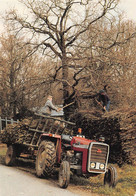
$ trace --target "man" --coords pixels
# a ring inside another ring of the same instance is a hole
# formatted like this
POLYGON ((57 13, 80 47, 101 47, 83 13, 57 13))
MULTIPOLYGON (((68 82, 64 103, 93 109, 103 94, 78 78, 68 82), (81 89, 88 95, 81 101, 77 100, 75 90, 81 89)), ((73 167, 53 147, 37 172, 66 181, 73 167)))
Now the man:
POLYGON ((56 110, 58 113, 61 109, 62 108, 58 108, 53 105, 52 101, 52 97, 50 94, 47 98, 47 100, 44 107, 44 111, 43 114, 47 115, 51 115, 51 110, 56 110))
POLYGON ((108 96, 104 90, 100 90, 98 96, 98 104, 102 105, 101 104, 102 101, 102 104, 104 111, 109 111, 110 101, 110 100, 108 96))

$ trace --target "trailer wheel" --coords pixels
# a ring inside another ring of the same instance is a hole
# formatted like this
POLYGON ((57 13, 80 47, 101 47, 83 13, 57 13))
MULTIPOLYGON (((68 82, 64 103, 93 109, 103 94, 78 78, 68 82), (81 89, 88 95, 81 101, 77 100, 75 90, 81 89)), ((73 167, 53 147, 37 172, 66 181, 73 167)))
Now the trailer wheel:
POLYGON ((42 177, 51 175, 52 171, 53 172, 55 161, 56 163, 56 152, 54 143, 50 141, 42 141, 38 149, 38 151, 36 159, 36 174, 38 177, 42 177))
POLYGON ((7 166, 11 166, 15 164, 16 158, 16 153, 15 146, 14 145, 10 145, 7 150, 5 158, 5 163, 7 166))
POLYGON ((115 167, 111 166, 109 166, 108 170, 105 174, 104 179, 104 183, 105 185, 108 184, 110 188, 111 187, 115 187, 117 183, 117 172, 115 167))
POLYGON ((70 166, 68 161, 63 161, 60 166, 59 173, 59 186, 62 188, 67 188, 69 184, 70 178, 70 166))

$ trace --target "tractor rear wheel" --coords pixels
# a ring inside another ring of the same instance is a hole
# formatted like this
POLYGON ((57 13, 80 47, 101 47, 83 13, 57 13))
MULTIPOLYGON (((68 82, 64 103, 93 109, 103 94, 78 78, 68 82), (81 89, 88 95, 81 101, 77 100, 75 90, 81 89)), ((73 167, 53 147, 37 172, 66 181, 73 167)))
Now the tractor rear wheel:
POLYGON ((6 153, 5 159, 5 163, 7 166, 11 166, 15 164, 16 158, 16 153, 15 146, 13 145, 9 145, 9 146, 6 153))
POLYGON ((111 166, 109 166, 108 170, 105 174, 104 179, 104 183, 105 185, 108 184, 110 188, 111 187, 115 187, 117 183, 117 172, 115 167, 111 166))
POLYGON ((53 172, 55 161, 56 163, 56 152, 54 143, 50 141, 42 141, 38 149, 38 151, 36 159, 36 174, 38 177, 42 177, 51 175, 52 171, 53 172))
POLYGON ((62 188, 67 188, 69 184, 70 178, 70 166, 68 161, 63 161, 60 166, 59 173, 59 186, 62 188))

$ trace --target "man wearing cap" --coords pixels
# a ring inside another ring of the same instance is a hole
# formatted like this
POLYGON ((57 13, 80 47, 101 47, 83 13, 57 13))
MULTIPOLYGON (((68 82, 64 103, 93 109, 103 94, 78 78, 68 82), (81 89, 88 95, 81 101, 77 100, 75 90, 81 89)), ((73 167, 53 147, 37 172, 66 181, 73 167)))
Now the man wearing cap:
POLYGON ((102 104, 104 111, 109 111, 110 101, 109 97, 108 96, 104 90, 100 90, 98 96, 98 104, 101 104, 102 101, 102 104))
POLYGON ((51 115, 51 110, 56 110, 58 113, 61 109, 62 108, 58 108, 53 105, 52 101, 52 97, 50 94, 47 98, 47 100, 44 107, 44 111, 43 114, 47 115, 51 115))

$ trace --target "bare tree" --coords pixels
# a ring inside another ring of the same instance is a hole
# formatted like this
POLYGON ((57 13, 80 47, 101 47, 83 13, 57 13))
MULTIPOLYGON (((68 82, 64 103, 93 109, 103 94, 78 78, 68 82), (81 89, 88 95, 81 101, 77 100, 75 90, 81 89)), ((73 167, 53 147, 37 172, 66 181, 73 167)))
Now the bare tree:
POLYGON ((15 26, 18 33, 22 30, 29 33, 29 37, 31 32, 31 36, 30 40, 32 44, 36 47, 41 47, 42 51, 54 58, 60 58, 61 65, 57 67, 56 71, 54 75, 54 80, 58 80, 58 73, 62 70, 62 76, 61 80, 63 87, 63 92, 64 104, 69 103, 72 97, 75 93, 75 87, 80 81, 78 75, 84 68, 77 71, 73 71, 72 76, 72 81, 68 74, 69 72, 69 67, 78 67, 77 60, 82 60, 86 58, 81 55, 76 55, 77 46, 81 48, 87 47, 81 42, 81 36, 86 32, 96 23, 104 17, 109 17, 109 13, 114 11, 118 3, 118 0, 63 0, 26 0, 22 1, 26 6, 31 14, 26 17, 21 17, 14 11, 10 12, 7 18, 14 23, 15 26))
POLYGON ((17 38, 16 35, 12 34, 8 31, 1 36, 0 58, 1 59, 0 64, 0 97, 1 97, 0 101, 1 111, 2 115, 15 116, 17 112, 20 112, 25 109, 31 109, 39 104, 41 100, 46 94, 44 89, 46 88, 46 91, 48 91, 47 88, 51 82, 48 74, 47 67, 49 67, 44 65, 48 63, 42 58, 41 58, 36 54, 30 55, 32 51, 32 48, 24 42, 24 38, 17 38))
POLYGON ((93 95, 90 92, 97 92, 101 89, 106 85, 108 85, 108 91, 112 100, 112 104, 113 108, 117 108, 121 106, 131 106, 136 104, 134 102, 135 98, 134 87, 135 79, 134 75, 135 75, 135 34, 135 24, 130 21, 117 20, 117 15, 115 21, 114 17, 110 22, 110 26, 105 24, 106 20, 101 23, 95 24, 93 29, 91 28, 89 32, 86 33, 83 39, 89 41, 87 40, 91 40, 92 46, 86 51, 88 55, 93 58, 88 59, 87 65, 84 70, 85 74, 84 81, 84 89, 88 90, 88 94, 90 93, 90 97, 93 95))

